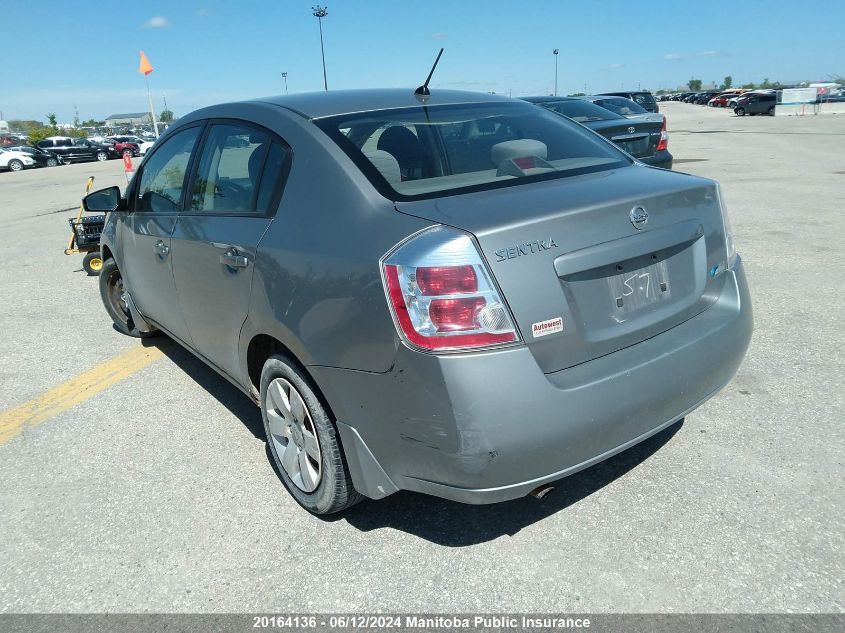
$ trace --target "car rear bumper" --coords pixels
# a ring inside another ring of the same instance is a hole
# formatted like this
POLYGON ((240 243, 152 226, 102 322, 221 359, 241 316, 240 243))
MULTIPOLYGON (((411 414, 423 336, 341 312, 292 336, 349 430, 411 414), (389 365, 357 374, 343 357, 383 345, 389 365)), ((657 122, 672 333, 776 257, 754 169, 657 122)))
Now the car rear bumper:
POLYGON ((728 383, 742 361, 752 334, 752 309, 742 267, 741 263, 726 273, 722 293, 706 311, 668 331, 620 351, 550 374, 543 374, 526 347, 467 354, 434 356, 399 348, 393 369, 381 374, 322 367, 309 367, 338 420, 338 428, 356 489, 376 499, 403 488, 467 503, 494 503, 524 496, 539 486, 577 472, 626 449, 673 424, 728 383))
POLYGON ((662 150, 657 152, 651 157, 636 159, 648 165, 671 170, 673 162, 673 155, 667 150, 662 150))

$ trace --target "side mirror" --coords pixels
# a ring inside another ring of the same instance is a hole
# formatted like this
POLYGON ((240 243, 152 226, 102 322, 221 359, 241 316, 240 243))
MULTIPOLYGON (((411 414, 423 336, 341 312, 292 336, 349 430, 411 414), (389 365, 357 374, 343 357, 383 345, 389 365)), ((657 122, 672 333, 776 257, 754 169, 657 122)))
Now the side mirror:
POLYGON ((84 197, 82 202, 85 210, 91 212, 107 213, 120 210, 124 210, 119 187, 113 186, 92 193, 84 197))

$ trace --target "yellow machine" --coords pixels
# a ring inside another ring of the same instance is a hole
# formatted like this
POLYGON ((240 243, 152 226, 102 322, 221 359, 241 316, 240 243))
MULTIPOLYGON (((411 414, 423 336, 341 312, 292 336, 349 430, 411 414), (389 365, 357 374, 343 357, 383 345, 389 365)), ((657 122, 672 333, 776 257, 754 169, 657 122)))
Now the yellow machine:
MULTIPOLYGON (((65 254, 85 253, 82 264, 83 268, 88 275, 94 276, 98 275, 103 266, 103 262, 100 249, 100 236, 104 227, 105 215, 91 216, 83 216, 84 208, 81 203, 76 218, 70 218, 71 234, 65 254)), ((94 182, 94 176, 88 178, 85 190, 86 196, 90 191, 94 182)))

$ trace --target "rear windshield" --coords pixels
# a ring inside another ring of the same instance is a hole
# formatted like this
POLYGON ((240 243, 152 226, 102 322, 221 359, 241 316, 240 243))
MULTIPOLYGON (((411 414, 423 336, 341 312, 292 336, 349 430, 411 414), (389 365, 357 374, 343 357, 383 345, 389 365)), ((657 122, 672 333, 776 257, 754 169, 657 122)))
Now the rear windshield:
POLYGON ((565 118, 529 103, 496 102, 492 103, 417 107, 358 113, 318 119, 314 122, 343 149, 383 195, 395 200, 413 200, 487 189, 611 169, 629 165, 630 161, 612 145, 565 118))
POLYGON ((642 106, 649 107, 654 106, 656 103, 651 93, 634 93, 632 97, 634 101, 642 106))
POLYGON ((607 97, 595 101, 595 104, 607 109, 615 113, 623 116, 648 113, 649 112, 635 102, 631 100, 621 97, 607 97))
POLYGON ((569 101, 559 101, 539 102, 539 104, 548 109, 568 117, 577 122, 582 123, 599 121, 621 119, 615 113, 586 100, 573 100, 569 101))

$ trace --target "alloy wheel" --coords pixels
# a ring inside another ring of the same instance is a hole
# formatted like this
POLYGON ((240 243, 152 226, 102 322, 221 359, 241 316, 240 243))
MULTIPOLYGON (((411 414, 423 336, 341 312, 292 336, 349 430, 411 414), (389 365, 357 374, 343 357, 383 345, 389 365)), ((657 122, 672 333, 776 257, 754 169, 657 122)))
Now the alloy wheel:
POLYGON ((279 464, 294 484, 302 491, 310 493, 318 488, 322 475, 322 456, 316 429, 304 399, 294 386, 284 378, 276 378, 268 384, 265 402, 265 408, 270 434, 268 441, 272 442, 279 464))

